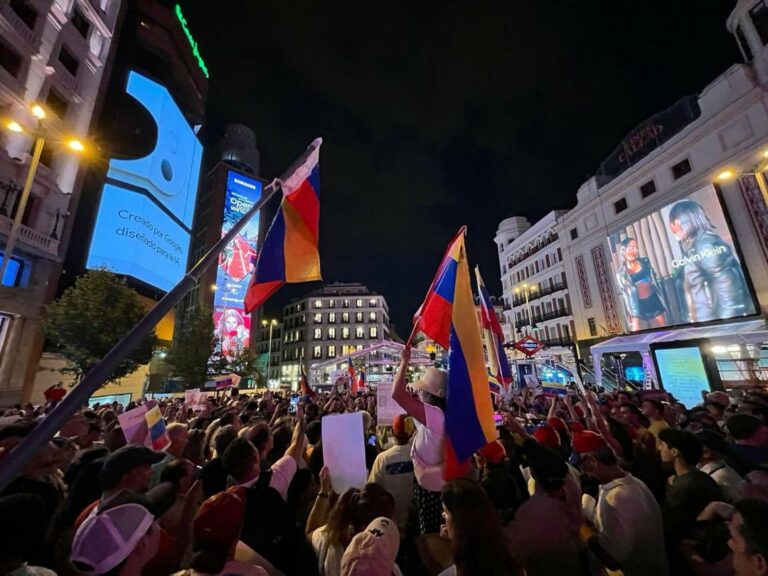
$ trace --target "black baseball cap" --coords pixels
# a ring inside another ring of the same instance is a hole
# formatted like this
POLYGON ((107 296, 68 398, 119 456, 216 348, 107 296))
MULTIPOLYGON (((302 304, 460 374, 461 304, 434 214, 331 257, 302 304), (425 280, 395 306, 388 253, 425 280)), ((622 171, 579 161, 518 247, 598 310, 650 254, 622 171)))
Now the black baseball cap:
POLYGON ((122 447, 115 451, 106 458, 100 474, 100 480, 103 486, 111 486, 118 482, 121 477, 131 470, 139 466, 146 465, 153 465, 162 461, 166 457, 164 453, 154 451, 145 446, 141 445, 131 444, 122 447))

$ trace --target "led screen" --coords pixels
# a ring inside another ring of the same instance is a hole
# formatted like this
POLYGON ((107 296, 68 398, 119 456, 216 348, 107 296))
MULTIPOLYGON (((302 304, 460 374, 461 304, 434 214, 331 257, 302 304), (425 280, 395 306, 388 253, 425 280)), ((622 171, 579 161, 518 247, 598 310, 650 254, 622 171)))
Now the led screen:
POLYGON ((629 331, 634 331, 755 315, 756 309, 733 238, 714 187, 708 186, 614 232, 608 239, 616 287, 622 303, 624 321, 629 331))
MULTIPOLYGON (((244 311, 243 302, 251 277, 256 260, 258 244, 259 220, 258 214, 249 221, 241 231, 220 255, 217 269, 216 286, 214 305, 214 322, 216 329, 216 334, 220 341, 222 354, 229 357, 239 348, 249 346, 251 319, 244 311)), ((227 175, 226 191, 221 234, 225 235, 261 197, 262 187, 261 182, 230 170, 227 175)))
POLYGON ((702 391, 710 391, 710 386, 699 347, 686 347, 683 348, 658 349, 654 351, 661 381, 663 388, 689 409, 702 403, 702 391))
POLYGON ((126 91, 144 107, 157 125, 157 139, 151 153, 141 158, 127 160, 111 159, 86 263, 87 268, 105 268, 117 273, 131 276, 162 290, 169 290, 179 281, 185 272, 203 148, 168 90, 159 84, 135 72, 130 72, 126 91))

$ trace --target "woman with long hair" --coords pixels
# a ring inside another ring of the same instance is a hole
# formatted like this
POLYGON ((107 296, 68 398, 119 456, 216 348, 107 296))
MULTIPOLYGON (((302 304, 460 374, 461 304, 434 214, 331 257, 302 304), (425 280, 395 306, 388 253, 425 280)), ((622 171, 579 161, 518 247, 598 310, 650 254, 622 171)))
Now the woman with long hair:
POLYGON ((442 492, 442 502, 446 533, 451 542, 454 564, 443 572, 439 576, 518 576, 524 573, 507 548, 500 520, 489 498, 478 484, 468 479, 454 479, 446 483, 442 492))
POLYGON ((666 309, 660 295, 660 291, 655 281, 655 274, 649 258, 640 257, 636 238, 628 237, 619 244, 620 267, 616 275, 625 305, 630 331, 636 331, 646 328, 658 328, 667 325, 666 309))

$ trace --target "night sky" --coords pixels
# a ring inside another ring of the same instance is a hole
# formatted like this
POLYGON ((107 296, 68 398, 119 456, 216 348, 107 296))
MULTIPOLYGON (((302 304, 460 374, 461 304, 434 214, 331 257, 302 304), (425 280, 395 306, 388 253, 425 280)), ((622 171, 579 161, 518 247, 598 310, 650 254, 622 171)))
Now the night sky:
MULTIPOLYGON (((741 57, 724 25, 734 0, 647 0, 643 2, 591 0, 470 0, 436 3, 416 0, 381 2, 338 0, 226 1, 187 0, 183 7, 211 74, 205 140, 216 143, 226 123, 239 122, 255 129, 261 152, 263 178, 278 176, 316 135, 325 138, 322 153, 321 257, 325 281, 360 281, 386 296, 400 337, 408 337, 411 316, 421 302, 448 241, 462 224, 467 224, 470 265, 479 264, 491 292, 500 296, 499 266, 493 238, 499 222, 510 215, 523 215, 534 221, 553 209, 573 207, 578 189, 634 126, 688 94, 697 92, 741 57)), ((309 291, 313 284, 285 288, 266 307, 274 315, 288 298, 309 291)))

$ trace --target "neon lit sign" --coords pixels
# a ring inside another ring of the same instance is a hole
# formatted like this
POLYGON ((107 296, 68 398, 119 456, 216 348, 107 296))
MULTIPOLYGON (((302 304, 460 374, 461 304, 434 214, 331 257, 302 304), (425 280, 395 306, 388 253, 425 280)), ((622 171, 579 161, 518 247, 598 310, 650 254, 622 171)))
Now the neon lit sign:
POLYGON ((185 34, 192 48, 193 54, 196 58, 199 66, 203 72, 206 78, 209 78, 209 73, 205 63, 199 52, 198 44, 194 39, 188 27, 187 21, 184 17, 179 4, 175 4, 175 12, 185 34))

